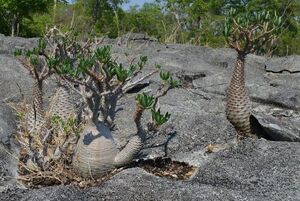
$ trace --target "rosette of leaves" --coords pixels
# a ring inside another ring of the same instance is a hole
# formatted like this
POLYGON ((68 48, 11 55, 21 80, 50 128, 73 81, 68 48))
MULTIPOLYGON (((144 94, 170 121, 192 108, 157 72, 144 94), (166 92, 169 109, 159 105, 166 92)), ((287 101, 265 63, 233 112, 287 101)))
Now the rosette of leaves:
POLYGON ((165 71, 161 70, 159 74, 160 74, 160 77, 165 84, 169 85, 170 88, 175 88, 180 86, 181 84, 179 80, 174 80, 169 71, 165 71))
POLYGON ((170 113, 166 112, 165 114, 161 114, 161 113, 160 109, 154 110, 156 109, 152 109, 151 111, 152 115, 152 119, 154 120, 156 128, 157 127, 158 127, 167 122, 169 119, 171 115, 170 113))
POLYGON ((239 52, 243 52, 244 54, 255 53, 262 53, 267 51, 267 49, 273 48, 277 39, 279 35, 283 30, 283 21, 282 17, 275 12, 269 11, 257 11, 257 12, 245 10, 245 12, 238 12, 233 8, 228 11, 225 21, 223 33, 229 46, 235 49, 239 52))
POLYGON ((136 96, 136 100, 137 102, 139 107, 143 110, 152 108, 152 107, 154 103, 154 98, 155 100, 154 96, 146 94, 147 93, 141 93, 143 94, 139 94, 136 96))

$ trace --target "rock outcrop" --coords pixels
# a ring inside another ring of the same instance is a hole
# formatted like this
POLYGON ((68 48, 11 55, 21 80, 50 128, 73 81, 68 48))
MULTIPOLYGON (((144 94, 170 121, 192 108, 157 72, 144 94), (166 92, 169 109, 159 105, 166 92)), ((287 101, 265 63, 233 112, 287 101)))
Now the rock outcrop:
MULTIPOLYGON (((184 45, 165 45, 147 40, 144 44, 139 40, 136 46, 134 40, 130 40, 131 45, 118 44, 118 40, 105 42, 113 46, 114 54, 122 61, 126 61, 125 52, 136 57, 143 55, 148 56, 148 62, 144 70, 151 72, 157 62, 182 80, 183 87, 173 90, 160 100, 160 104, 163 109, 172 113, 170 121, 162 127, 161 131, 149 137, 140 157, 147 158, 166 156, 179 161, 184 161, 200 167, 194 176, 188 181, 178 181, 155 176, 139 168, 131 168, 122 171, 98 187, 82 189, 72 186, 55 186, 36 189, 22 189, 16 186, 16 181, 8 178, 16 178, 16 166, 14 161, 2 148, 11 151, 10 140, 16 130, 16 123, 14 114, 6 102, 20 101, 19 88, 26 94, 30 92, 32 80, 24 68, 13 57, 9 48, 3 51, 8 46, 2 47, 0 42, 0 78, 1 86, 0 95, 1 99, 0 110, 0 193, 0 200, 213 200, 249 200, 296 201, 300 200, 300 76, 299 56, 267 59, 259 56, 249 55, 246 60, 246 83, 252 103, 254 119, 253 125, 262 138, 256 140, 248 139, 237 144, 233 143, 236 134, 234 129, 225 117, 225 90, 228 84, 236 56, 235 51, 228 49, 213 49, 196 46, 184 45), (206 153, 207 144, 217 144, 220 149, 215 153, 206 153)), ((118 110, 115 121, 117 125, 113 133, 115 139, 121 147, 125 145, 128 139, 135 134, 135 126, 132 118, 128 118, 135 111, 134 93, 127 93, 118 104, 118 110)), ((159 76, 154 76, 150 78, 150 85, 141 90, 148 91, 158 87, 159 76)), ((11 38, 10 47, 21 46, 27 47, 31 40, 23 39, 17 39, 16 45, 11 38)), ((1 41, 9 40, 2 37, 1 41)))

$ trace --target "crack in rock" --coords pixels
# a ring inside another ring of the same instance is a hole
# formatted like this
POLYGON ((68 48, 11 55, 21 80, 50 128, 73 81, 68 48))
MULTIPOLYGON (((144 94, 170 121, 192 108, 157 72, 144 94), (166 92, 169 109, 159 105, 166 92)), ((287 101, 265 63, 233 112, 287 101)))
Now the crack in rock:
POLYGON ((266 72, 274 73, 279 74, 283 74, 281 73, 287 72, 291 74, 293 74, 300 73, 300 71, 292 71, 287 69, 283 69, 278 71, 270 70, 267 69, 267 66, 264 67, 266 72))

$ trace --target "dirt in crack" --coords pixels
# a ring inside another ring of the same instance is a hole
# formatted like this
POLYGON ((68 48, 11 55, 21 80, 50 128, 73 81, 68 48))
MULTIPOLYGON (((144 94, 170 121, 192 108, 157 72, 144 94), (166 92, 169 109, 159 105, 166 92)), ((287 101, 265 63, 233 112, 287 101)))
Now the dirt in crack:
POLYGON ((203 72, 187 72, 183 71, 179 73, 177 73, 178 80, 179 79, 181 82, 183 87, 186 88, 194 88, 193 81, 194 80, 201 78, 206 77, 206 74, 203 72))
POLYGON ((138 167, 142 168, 148 172, 153 174, 157 176, 170 178, 180 180, 186 180, 192 177, 197 169, 197 167, 190 165, 189 164, 184 162, 174 161, 169 158, 165 158, 159 157, 158 158, 145 160, 140 160, 132 164, 131 167, 138 167))
POLYGON ((159 158, 151 159, 143 160, 143 159, 136 161, 129 165, 129 166, 113 170, 100 178, 83 178, 78 175, 74 171, 71 167, 61 167, 52 171, 44 172, 29 173, 21 167, 19 167, 19 180, 26 186, 30 188, 38 188, 47 186, 60 185, 73 185, 78 186, 82 188, 94 186, 97 186, 104 182, 109 180, 115 175, 126 169, 138 167, 141 168, 150 173, 160 177, 164 177, 177 180, 188 180, 193 176, 197 169, 197 167, 184 162, 174 161, 168 158, 157 157, 159 158))

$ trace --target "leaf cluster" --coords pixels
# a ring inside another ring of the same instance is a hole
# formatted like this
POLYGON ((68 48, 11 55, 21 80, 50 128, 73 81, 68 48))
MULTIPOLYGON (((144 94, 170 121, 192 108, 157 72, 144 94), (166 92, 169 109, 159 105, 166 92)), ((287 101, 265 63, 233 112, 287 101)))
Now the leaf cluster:
POLYGON ((165 95, 169 89, 175 88, 180 86, 180 81, 178 80, 174 80, 170 72, 169 71, 165 71, 161 69, 160 65, 155 66, 160 70, 159 75, 160 73, 160 78, 162 79, 163 83, 162 91, 155 96, 154 95, 150 95, 146 93, 142 93, 137 95, 136 98, 137 103, 139 107, 143 110, 147 110, 147 109, 151 110, 152 118, 153 123, 154 121, 155 127, 159 127, 160 126, 168 121, 171 115, 171 114, 167 112, 164 114, 162 114, 159 107, 157 109, 157 106, 158 98, 165 95))
POLYGON ((282 31, 283 19, 275 12, 268 11, 256 12, 247 11, 243 13, 238 13, 237 10, 232 8, 227 14, 224 25, 224 31, 223 33, 226 39, 228 44, 239 52, 245 54, 252 53, 258 51, 262 51, 262 49, 274 42, 282 31))
POLYGON ((155 97, 146 93, 141 93, 136 96, 136 99, 137 103, 142 110, 150 110, 152 115, 152 121, 154 121, 156 127, 160 126, 168 121, 171 115, 171 114, 167 112, 164 114, 161 113, 160 108, 156 109, 155 106, 155 97))
POLYGON ((157 106, 158 98, 165 95, 168 90, 180 86, 180 82, 172 77, 171 73, 163 70, 159 64, 156 64, 156 70, 144 76, 137 79, 149 59, 145 56, 141 56, 135 63, 133 59, 129 59, 128 64, 118 63, 116 59, 112 57, 112 46, 102 45, 90 40, 85 43, 81 42, 77 42, 76 34, 72 33, 63 33, 54 27, 44 38, 39 41, 38 46, 30 50, 16 50, 14 55, 19 56, 21 55, 27 59, 33 67, 42 65, 47 69, 49 73, 58 76, 59 79, 81 86, 79 92, 82 96, 85 104, 89 109, 92 114, 93 118, 98 117, 100 113, 106 123, 110 119, 114 118, 109 115, 114 115, 117 100, 130 88, 139 83, 158 71, 163 82, 162 89, 154 96, 143 93, 136 96, 136 101, 142 110, 151 110, 152 118, 156 125, 161 125, 169 119, 170 113, 162 114, 157 106))
POLYGON ((77 122, 75 118, 69 118, 65 121, 63 121, 60 117, 56 116, 52 116, 50 120, 51 120, 51 124, 55 127, 56 125, 60 131, 61 130, 64 134, 65 135, 69 135, 73 133, 77 136, 79 136, 81 129, 77 122))

